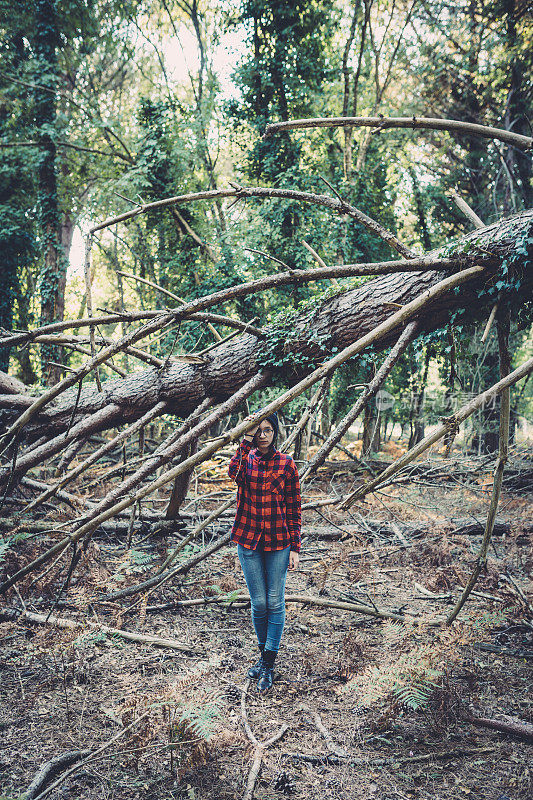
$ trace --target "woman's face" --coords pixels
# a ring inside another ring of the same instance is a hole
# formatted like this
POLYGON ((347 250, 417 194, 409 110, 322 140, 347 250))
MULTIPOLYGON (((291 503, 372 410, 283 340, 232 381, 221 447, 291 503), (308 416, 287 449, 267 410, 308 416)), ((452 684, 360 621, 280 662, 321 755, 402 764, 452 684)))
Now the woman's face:
POLYGON ((274 438, 274 429, 269 421, 266 420, 261 422, 255 435, 255 439, 259 450, 264 453, 267 452, 274 438))

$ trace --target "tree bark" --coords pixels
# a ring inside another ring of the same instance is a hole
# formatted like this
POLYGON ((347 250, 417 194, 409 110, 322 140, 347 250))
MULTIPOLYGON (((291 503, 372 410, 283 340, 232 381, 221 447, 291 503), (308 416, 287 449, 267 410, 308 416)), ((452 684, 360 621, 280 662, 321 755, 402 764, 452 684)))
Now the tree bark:
MULTIPOLYGON (((57 110, 56 77, 57 67, 57 45, 59 38, 56 4, 48 0, 37 0, 36 9, 34 43, 40 64, 41 74, 35 90, 35 112, 39 133, 40 157, 38 176, 38 189, 42 238, 43 242, 42 263, 40 277, 41 325, 62 318, 63 312, 66 265, 61 255, 57 174, 57 156, 55 140, 51 132, 56 124, 57 110)), ((43 383, 54 384, 59 380, 60 368, 50 364, 50 360, 57 360, 56 351, 46 346, 41 351, 41 364, 43 383)))

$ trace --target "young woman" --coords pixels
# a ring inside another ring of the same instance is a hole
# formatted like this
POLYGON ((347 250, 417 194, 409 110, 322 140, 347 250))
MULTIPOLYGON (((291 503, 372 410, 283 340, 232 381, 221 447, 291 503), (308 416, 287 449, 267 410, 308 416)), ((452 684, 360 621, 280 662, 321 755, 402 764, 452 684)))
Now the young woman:
POLYGON ((248 672, 248 677, 258 679, 257 687, 260 692, 265 692, 272 687, 274 662, 278 652, 285 619, 285 584, 287 571, 298 567, 301 538, 301 503, 298 473, 293 459, 277 450, 275 445, 279 427, 276 413, 272 414, 245 435, 229 465, 229 474, 238 484, 237 510, 231 538, 238 544, 238 555, 250 595, 252 620, 261 653, 260 659, 248 672))

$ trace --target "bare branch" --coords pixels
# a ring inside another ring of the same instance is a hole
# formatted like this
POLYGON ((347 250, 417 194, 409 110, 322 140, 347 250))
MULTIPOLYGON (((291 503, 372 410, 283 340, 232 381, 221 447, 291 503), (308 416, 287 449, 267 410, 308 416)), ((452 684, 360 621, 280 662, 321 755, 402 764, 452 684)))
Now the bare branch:
POLYGON ((166 309, 115 314, 110 314, 99 317, 62 321, 37 328, 31 331, 15 332, 0 338, 0 346, 12 347, 32 340, 40 335, 73 328, 86 327, 93 324, 106 324, 123 321, 139 321, 148 319, 160 318, 171 313, 174 319, 204 320, 208 318, 230 326, 245 328, 248 324, 220 315, 199 313, 194 310, 199 306, 203 308, 270 288, 295 283, 305 283, 326 279, 370 275, 381 275, 405 272, 451 271, 460 267, 463 262, 462 258, 439 258, 437 254, 414 259, 343 265, 307 270, 294 270, 290 272, 271 275, 212 294, 191 302, 173 311, 166 309))
POLYGON ((271 124, 266 127, 264 136, 266 137, 281 131, 322 127, 368 127, 383 130, 391 128, 424 129, 454 131, 468 135, 475 135, 485 138, 501 140, 522 150, 529 150, 533 145, 533 137, 519 134, 506 130, 457 120, 419 117, 378 117, 347 117, 299 119, 271 124))
POLYGON ((415 320, 407 325, 396 343, 371 382, 366 388, 352 408, 329 435, 306 468, 301 477, 302 484, 309 474, 317 469, 324 461, 329 453, 337 444, 371 398, 375 396, 396 362, 414 338, 419 327, 419 323, 415 320))
POLYGON ((71 481, 77 477, 90 466, 111 450, 118 444, 123 441, 156 417, 164 413, 168 405, 164 402, 159 402, 156 406, 135 422, 108 442, 100 447, 81 463, 76 467, 66 474, 53 486, 47 489, 38 497, 23 508, 22 513, 26 513, 38 506, 57 493, 57 491, 65 486, 71 481))
POLYGON ((350 217, 364 226, 383 239, 394 249, 406 258, 414 258, 417 254, 409 248, 404 245, 389 231, 380 224, 353 206, 343 201, 332 198, 328 195, 321 195, 308 192, 302 192, 290 189, 284 189, 257 187, 239 187, 229 190, 214 190, 172 197, 146 204, 117 216, 104 221, 91 229, 91 233, 130 219, 148 211, 177 204, 199 200, 210 200, 226 197, 233 197, 240 199, 251 197, 292 200, 319 205, 333 210, 350 217))
POLYGON ((456 191, 452 189, 448 193, 458 207, 474 226, 477 229, 485 227, 485 223, 481 219, 466 202, 456 191))
MULTIPOLYGON (((489 546, 494 526, 502 484, 504 468, 508 457, 510 413, 510 387, 506 386, 501 393, 499 441, 499 452, 495 471, 490 505, 483 537, 473 572, 459 600, 447 618, 447 624, 451 624, 456 618, 464 605, 476 583, 480 573, 486 564, 489 546)), ((502 379, 509 375, 511 362, 508 346, 509 326, 509 311, 506 307, 504 314, 504 319, 498 319, 498 333, 500 372, 502 379)))
MULTIPOLYGON (((126 278, 132 279, 138 282, 151 287, 155 289, 162 294, 180 303, 184 304, 187 302, 172 292, 151 281, 132 274, 117 270, 116 273, 126 278)), ((208 322, 208 328, 219 342, 222 338, 222 337, 210 322, 208 322)))

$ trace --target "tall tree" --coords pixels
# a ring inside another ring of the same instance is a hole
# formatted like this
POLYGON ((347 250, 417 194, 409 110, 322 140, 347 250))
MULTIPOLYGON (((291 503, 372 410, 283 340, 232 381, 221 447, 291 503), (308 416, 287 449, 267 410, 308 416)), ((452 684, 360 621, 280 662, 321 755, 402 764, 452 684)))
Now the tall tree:
MULTIPOLYGON (((61 249, 58 189, 56 136, 58 64, 57 49, 60 38, 59 23, 57 11, 57 0, 36 0, 32 41, 35 53, 36 82, 34 90, 35 125, 39 148, 38 187, 38 201, 42 242, 42 264, 40 276, 41 325, 62 319, 64 311, 64 297, 66 274, 66 262, 61 249)), ((42 364, 42 379, 44 383, 56 383, 60 376, 60 367, 49 363, 56 352, 49 347, 44 347, 41 354, 42 364)))
MULTIPOLYGON (((22 150, 6 146, 3 150, 0 162, 0 247, 3 263, 0 273, 0 327, 11 330, 15 321, 15 304, 23 271, 29 269, 36 255, 36 226, 31 211, 36 203, 36 188, 32 173, 36 165, 33 149, 26 148, 22 150)), ((18 102, 21 86, 12 80, 12 76, 24 73, 30 57, 28 43, 24 35, 27 28, 27 16, 22 9, 3 2, 0 6, 0 17, 3 21, 0 43, 0 63, 3 76, 3 90, 0 96, 0 140, 4 145, 8 145, 13 136, 24 135, 31 123, 31 105, 18 102)), ((10 351, 7 347, 0 355, 0 369, 8 371, 10 351)), ((31 382, 34 377, 29 367, 22 376, 23 380, 31 382)), ((25 359, 29 354, 24 350, 25 359)))

